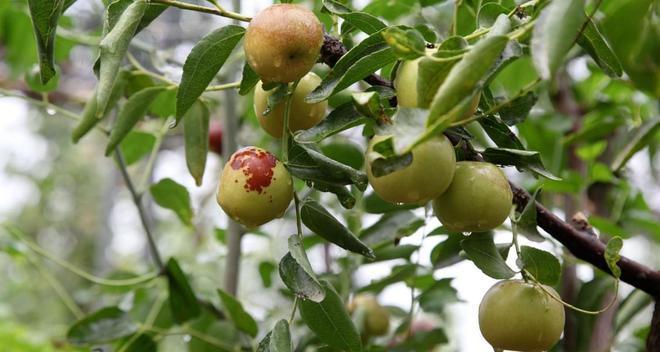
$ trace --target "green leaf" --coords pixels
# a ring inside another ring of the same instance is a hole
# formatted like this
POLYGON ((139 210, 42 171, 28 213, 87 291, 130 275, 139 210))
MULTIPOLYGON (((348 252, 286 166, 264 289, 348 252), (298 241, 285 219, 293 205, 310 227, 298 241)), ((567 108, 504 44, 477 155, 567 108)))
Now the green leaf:
POLYGON ((359 333, 347 312, 344 303, 330 283, 326 281, 321 281, 326 293, 325 298, 322 302, 317 303, 307 300, 300 301, 300 314, 303 320, 306 324, 318 337, 323 342, 337 349, 352 352, 358 352, 362 351, 362 345, 359 333))
POLYGON ((492 115, 488 115, 480 119, 479 123, 484 130, 497 146, 501 148, 524 150, 525 148, 513 131, 511 131, 507 125, 500 119, 492 115))
POLYGON ((431 253, 431 262, 434 268, 439 269, 445 267, 450 266, 463 260, 465 258, 459 255, 462 249, 461 242, 466 237, 459 233, 449 233, 447 238, 436 246, 431 253))
POLYGON ((465 252, 467 257, 485 274, 496 279, 508 279, 514 276, 515 272, 508 266, 498 251, 493 240, 493 232, 483 232, 481 233, 473 233, 461 242, 461 246, 465 252))
POLYGON ((289 149, 289 160, 286 164, 287 169, 295 176, 306 181, 327 183, 331 184, 342 185, 355 184, 358 189, 362 190, 366 189, 368 181, 365 173, 357 170, 349 166, 336 161, 322 154, 314 145, 308 144, 301 144, 291 143, 289 149))
POLYGON ((424 55, 426 52, 426 42, 423 36, 416 29, 407 29, 400 27, 389 27, 380 32, 387 43, 392 49, 394 53, 399 59, 412 60, 424 55))
POLYGON ((284 319, 280 319, 276 324, 272 331, 270 336, 269 351, 272 352, 292 352, 293 350, 290 331, 288 322, 284 319))
POLYGON ((538 100, 538 96, 532 92, 530 92, 522 96, 518 97, 501 107, 498 112, 502 120, 509 126, 515 125, 524 121, 531 110, 538 100))
MULTIPOLYGON (((477 16, 478 23, 479 27, 483 28, 487 28, 493 26, 498 18, 502 14, 507 15, 509 11, 503 6, 496 2, 489 2, 482 5, 479 9, 477 16)), ((499 33, 503 35, 507 33, 499 33)))
POLYGON ((55 76, 56 72, 54 60, 55 36, 58 22, 63 10, 64 0, 29 0, 28 3, 34 29, 39 57, 39 62, 41 74, 41 83, 45 85, 55 76))
POLYGON ((122 13, 119 17, 116 23, 108 33, 104 36, 99 45, 100 49, 100 57, 99 80, 96 93, 97 95, 97 110, 96 115, 100 117, 107 108, 120 67, 121 62, 136 31, 143 17, 148 6, 145 0, 137 0, 129 5, 122 13))
POLYGON ((455 119, 460 111, 456 111, 455 107, 473 95, 486 75, 497 61, 508 42, 508 38, 504 36, 492 36, 479 41, 459 62, 454 65, 444 81, 435 95, 431 104, 427 122, 427 126, 431 126, 437 120, 454 110, 454 114, 443 118, 451 121, 455 119))
POLYGON ((129 352, 158 352, 158 347, 156 343, 151 336, 144 333, 140 333, 127 338, 123 343, 119 345, 118 351, 129 352))
POLYGON ((403 264, 392 268, 391 273, 387 276, 377 280, 372 280, 369 284, 358 289, 357 292, 381 292, 385 288, 391 285, 408 279, 416 274, 417 270, 417 265, 413 264, 403 264))
POLYGON ((610 238, 606 246, 606 249, 604 254, 605 260, 610 270, 615 278, 619 279, 621 274, 621 270, 616 263, 621 259, 620 252, 623 246, 623 242, 621 238, 617 236, 610 238))
POLYGON ((245 311, 241 303, 234 297, 221 289, 217 290, 224 307, 229 317, 234 323, 238 329, 253 337, 257 337, 258 329, 257 323, 251 315, 245 311))
POLYGON ((424 291, 416 298, 424 312, 430 313, 443 314, 445 309, 448 304, 460 302, 462 301, 458 298, 458 291, 451 286, 452 278, 444 278, 439 280, 430 288, 424 291))
POLYGON ((619 172, 623 168, 633 155, 650 143, 660 130, 660 117, 656 117, 647 121, 629 134, 631 135, 626 138, 628 142, 620 151, 612 161, 611 168, 615 172, 619 172))
POLYGON ((132 321, 128 314, 117 307, 106 307, 91 314, 73 324, 69 329, 67 333, 67 339, 71 344, 80 346, 110 342, 135 333, 138 329, 137 325, 132 321))
POLYGON ((452 36, 443 41, 438 48, 437 52, 431 57, 425 57, 420 60, 418 66, 418 78, 417 82, 418 102, 419 106, 425 108, 430 106, 436 93, 445 80, 450 71, 455 64, 461 60, 458 55, 464 52, 468 44, 462 37, 456 36, 452 36))
POLYGON ((176 116, 179 120, 201 95, 222 67, 234 48, 243 36, 245 32, 244 27, 233 25, 229 25, 218 29, 205 36, 193 47, 184 64, 182 77, 177 95, 176 116))
POLYGON ((534 193, 529 201, 525 206, 525 207, 518 217, 512 220, 514 226, 518 233, 524 235, 528 239, 535 242, 542 242, 546 239, 537 231, 537 216, 536 199, 542 188, 538 188, 534 193))
POLYGON ((120 148, 126 165, 131 165, 150 153, 155 145, 156 137, 151 133, 136 131, 131 131, 120 145, 120 148))
POLYGON ((118 114, 106 146, 105 155, 108 156, 113 152, 115 148, 128 134, 138 122, 141 119, 146 115, 150 105, 158 95, 167 88, 163 86, 155 86, 141 90, 130 97, 118 114))
POLYGON ((482 155, 486 161, 496 164, 501 165, 515 166, 522 169, 528 170, 537 175, 542 176, 551 180, 561 180, 544 168, 539 152, 523 150, 502 148, 486 148, 482 155))
POLYGON ((412 204, 403 204, 399 205, 387 202, 378 196, 375 192, 371 192, 371 193, 364 197, 362 201, 363 206, 366 213, 375 214, 380 214, 387 213, 392 211, 401 210, 413 209, 421 207, 420 205, 412 204))
POLYGON ((401 259, 410 260, 410 258, 415 251, 419 249, 419 246, 405 244, 403 245, 389 246, 375 250, 375 258, 374 262, 390 260, 397 259, 401 259))
POLYGON ((424 220, 418 217, 412 211, 397 211, 393 212, 385 213, 381 218, 372 225, 365 229, 360 234, 360 238, 366 242, 375 245, 383 243, 392 243, 396 240, 412 234, 424 224, 424 220))
POLYGON ((165 178, 150 187, 150 192, 155 202, 162 207, 174 211, 181 222, 188 226, 192 226, 193 209, 191 205, 190 196, 187 189, 170 178, 165 178))
POLYGON ((170 307, 174 320, 180 324, 195 318, 201 314, 201 307, 185 275, 177 262, 174 258, 170 258, 167 263, 166 270, 168 280, 169 298, 170 307))
POLYGON ((620 77, 623 71, 619 60, 591 18, 587 18, 586 26, 576 41, 592 58, 601 69, 609 76, 613 78, 620 77))
POLYGON ((239 91, 239 95, 244 96, 248 94, 256 85, 259 81, 259 76, 254 72, 250 66, 246 61, 243 68, 242 74, 242 78, 240 84, 239 91))
POLYGON ((295 295, 304 299, 316 302, 321 302, 326 295, 326 293, 315 277, 309 275, 307 272, 289 252, 282 259, 279 264, 279 273, 281 278, 284 283, 295 295))
POLYGON ((519 259, 522 264, 522 269, 528 272, 537 280, 541 283, 552 286, 556 285, 559 281, 561 270, 561 266, 559 260, 552 254, 546 251, 527 246, 521 246, 521 254, 519 259))
POLYGON ((268 288, 272 286, 272 274, 277 268, 277 266, 272 262, 268 261, 264 261, 260 263, 259 264, 258 269, 261 280, 264 287, 268 288))
POLYGON ((206 105, 198 100, 186 113, 183 118, 183 123, 186 163, 189 173, 194 179, 198 187, 202 185, 202 181, 206 164, 209 146, 209 126, 210 112, 206 105))
POLYGON ((313 232, 327 240, 345 249, 365 256, 369 258, 374 258, 374 252, 361 241, 347 228, 327 211, 322 205, 310 198, 306 198, 302 203, 300 211, 303 223, 313 232))
POLYGON ((45 84, 41 81, 40 69, 39 65, 34 65, 32 69, 24 74, 24 80, 30 90, 39 93, 47 93, 55 91, 59 85, 60 76, 57 70, 54 76, 45 84))
POLYGON ((331 136, 350 128, 364 124, 370 119, 365 117, 358 112, 352 102, 348 102, 337 107, 323 120, 315 126, 309 129, 296 132, 294 140, 299 143, 317 143, 331 136))
MULTIPOLYGON (((312 268, 302 243, 298 235, 291 235, 288 239, 288 246, 289 252, 291 256, 305 272, 312 280, 316 287, 315 291, 323 292, 321 285, 316 276, 312 268)), ((321 295, 312 300, 319 302, 323 299, 324 295, 321 295)))
POLYGON ((566 55, 575 43, 586 20, 584 9, 584 0, 556 0, 549 3, 542 11, 538 17, 535 24, 531 41, 531 49, 533 62, 535 67, 541 78, 546 80, 550 79, 561 65, 566 55))
POLYGON ((329 0, 324 0, 323 3, 324 8, 329 12, 342 18, 348 23, 369 35, 377 32, 388 26, 376 17, 370 14, 363 12, 357 12, 345 6, 337 1, 329 0))
POLYGON ((391 48, 388 46, 380 32, 376 32, 365 39, 341 57, 332 70, 322 81, 320 85, 305 98, 306 103, 316 103, 325 100, 335 93, 340 91, 361 80, 379 69, 396 60, 391 48))
POLYGON ((129 73, 126 71, 120 71, 117 78, 105 110, 101 116, 97 116, 98 105, 97 102, 97 95, 96 90, 92 95, 87 102, 81 114, 81 118, 79 124, 72 130, 72 139, 73 143, 76 143, 98 124, 98 122, 105 118, 114 107, 123 94, 124 89, 129 73))

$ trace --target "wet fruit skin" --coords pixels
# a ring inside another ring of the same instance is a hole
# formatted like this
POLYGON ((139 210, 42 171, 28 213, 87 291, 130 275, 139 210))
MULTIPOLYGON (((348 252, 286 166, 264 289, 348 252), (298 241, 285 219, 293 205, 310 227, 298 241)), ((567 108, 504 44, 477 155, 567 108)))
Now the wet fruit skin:
MULTIPOLYGON (((417 90, 419 63, 424 57, 421 57, 414 60, 402 61, 397 71, 397 74, 393 83, 397 94, 397 98, 398 106, 409 108, 427 108, 430 106, 419 106, 418 99, 418 94, 417 90)), ((462 120, 472 116, 475 112, 478 106, 480 99, 480 95, 476 95, 473 99, 469 107, 465 111, 460 114, 462 120)), ((427 49, 427 55, 432 55, 436 49, 427 49)))
POLYGON ((222 128, 219 122, 214 121, 210 123, 209 130, 209 150, 219 155, 223 154, 222 153, 222 128))
MULTIPOLYGON (((483 298, 479 308, 479 323, 481 332, 485 339, 496 349, 519 351, 547 351, 559 340, 564 328, 565 318, 564 308, 562 304, 551 297, 538 286, 519 280, 507 280, 499 282, 489 289, 483 298)), ((553 288, 543 285, 544 289, 551 293, 556 297, 560 297, 553 288)))
POLYGON ((433 201, 434 212, 447 230, 455 232, 480 232, 493 229, 502 224, 508 216, 512 205, 512 192, 507 179, 499 167, 489 163, 462 161, 457 163, 453 180, 446 192, 433 201))
POLYGON ((364 321, 363 332, 368 336, 381 336, 387 334, 389 330, 390 313, 387 309, 380 305, 375 296, 368 294, 360 294, 355 296, 348 306, 348 311, 352 313, 361 308, 364 312, 364 321))
POLYGON ((218 203, 229 217, 249 228, 259 226, 283 215, 293 197, 292 179, 289 173, 281 162, 276 159, 274 155, 267 151, 256 147, 245 147, 235 152, 224 166, 217 195, 218 203))
POLYGON ((404 168, 383 176, 377 177, 373 175, 371 168, 372 162, 381 156, 377 153, 372 152, 375 144, 387 138, 387 136, 374 136, 369 144, 366 158, 368 162, 367 171, 369 182, 376 194, 386 201, 394 203, 424 204, 441 195, 447 188, 453 179, 456 160, 454 150, 450 142, 443 134, 432 138, 412 150, 413 158, 412 163, 404 168))
POLYGON ((291 4, 275 4, 260 11, 251 21, 247 29, 244 47, 247 60, 250 66, 260 77, 265 82, 277 82, 284 83, 291 82, 303 77, 317 61, 324 38, 322 25, 314 13, 300 6, 291 4))
MULTIPOLYGON (((308 72, 300 81, 293 94, 291 103, 289 119, 289 127, 292 132, 311 128, 317 124, 324 118, 328 104, 327 100, 317 103, 309 104, 304 101, 305 97, 320 84, 321 78, 312 72, 308 72)), ((262 114, 267 108, 268 98, 276 90, 264 91, 260 81, 255 88, 254 105, 255 113, 258 118, 260 124, 267 133, 276 138, 281 138, 285 116, 285 100, 276 105, 266 116, 262 114)))

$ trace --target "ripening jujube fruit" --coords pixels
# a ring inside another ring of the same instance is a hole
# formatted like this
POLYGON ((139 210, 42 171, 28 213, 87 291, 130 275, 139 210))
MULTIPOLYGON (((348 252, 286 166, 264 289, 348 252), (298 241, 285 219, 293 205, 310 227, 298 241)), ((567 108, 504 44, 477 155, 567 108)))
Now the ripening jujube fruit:
POLYGON ((381 306, 376 297, 370 294, 357 294, 348 305, 348 311, 352 314, 358 309, 362 309, 364 314, 362 330, 366 336, 381 336, 387 334, 389 330, 390 314, 388 310, 382 306, 381 306))
MULTIPOLYGON (((321 102, 310 104, 305 102, 305 97, 320 84, 321 78, 312 72, 308 72, 300 81, 292 95, 291 99, 289 117, 289 129, 293 132, 300 130, 308 129, 319 123, 324 117, 328 104, 327 100, 321 102)), ((262 83, 260 81, 255 88, 254 103, 255 113, 262 128, 273 137, 278 138, 282 136, 285 117, 285 100, 280 102, 266 115, 263 114, 268 105, 268 97, 274 93, 275 89, 266 92, 262 87, 262 83)))
MULTIPOLYGON (((430 106, 420 106, 417 87, 418 81, 419 63, 425 57, 423 56, 413 60, 402 61, 399 66, 395 79, 393 83, 397 94, 397 100, 398 106, 408 108, 427 108, 430 106)), ((459 115, 461 120, 472 116, 475 112, 479 104, 480 96, 478 93, 473 99, 469 107, 459 115)), ((436 49, 427 49, 427 55, 432 55, 436 49)))
POLYGON ((455 232, 480 232, 494 229, 505 221, 511 210, 513 195, 507 179, 499 167, 489 163, 483 162, 457 161, 453 180, 446 191, 433 201, 434 213, 447 230, 455 232))
POLYGON ((300 6, 291 4, 277 4, 267 7, 255 15, 249 23, 245 36, 245 42, 244 47, 247 60, 250 66, 260 77, 262 81, 269 83, 274 82, 285 83, 294 81, 301 78, 311 69, 318 59, 324 38, 322 25, 314 13, 300 6))
POLYGON ((224 166, 217 195, 218 203, 229 217, 249 228, 258 226, 282 216, 293 198, 292 178, 286 168, 274 155, 267 151, 256 147, 245 147, 235 152, 224 166))
POLYGON ((505 280, 497 283, 489 289, 483 298, 479 307, 479 324, 482 335, 496 350, 506 350, 536 352, 547 351, 558 341, 564 328, 565 318, 564 307, 562 303, 558 301, 559 296, 554 288, 544 285, 542 290, 539 284, 527 283, 521 280, 505 280), (556 297, 552 298, 546 291, 556 297))
POLYGON ((372 173, 372 164, 380 155, 372 151, 375 144, 387 138, 387 136, 374 136, 369 144, 367 154, 367 173, 369 182, 376 194, 386 201, 394 203, 424 204, 438 197, 445 191, 452 181, 456 162, 454 149, 448 139, 443 135, 438 135, 413 148, 411 165, 383 176, 377 177, 372 173))

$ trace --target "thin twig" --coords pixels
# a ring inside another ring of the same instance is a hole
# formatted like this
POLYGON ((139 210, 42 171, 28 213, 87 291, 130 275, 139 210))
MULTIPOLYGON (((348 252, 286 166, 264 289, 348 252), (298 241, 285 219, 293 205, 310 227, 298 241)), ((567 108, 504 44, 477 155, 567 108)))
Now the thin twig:
POLYGON ((210 14, 223 17, 245 22, 250 22, 252 18, 234 12, 228 11, 221 7, 216 5, 216 8, 201 6, 173 0, 148 0, 152 4, 160 4, 187 10, 210 14))

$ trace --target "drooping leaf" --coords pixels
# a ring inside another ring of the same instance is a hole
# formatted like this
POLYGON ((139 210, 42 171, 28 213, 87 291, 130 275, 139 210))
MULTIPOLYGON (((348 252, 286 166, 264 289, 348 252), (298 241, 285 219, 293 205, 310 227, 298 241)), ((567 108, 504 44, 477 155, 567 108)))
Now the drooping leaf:
MULTIPOLYGON (((298 235, 291 235, 288 240, 288 244, 289 252, 291 256, 305 272, 312 280, 314 282, 312 283, 317 285, 316 290, 322 292, 323 290, 312 268, 302 243, 298 235)), ((312 299, 317 302, 323 299, 323 294, 316 298, 318 299, 312 299)))
POLYGON ((527 246, 521 246, 521 255, 519 259, 522 264, 522 269, 532 274, 533 277, 541 283, 552 286, 558 283, 561 271, 561 266, 559 260, 552 254, 546 251, 527 246))
POLYGON ((485 274, 496 279, 508 279, 516 274, 506 263, 498 251, 493 239, 493 232, 483 232, 481 233, 473 233, 461 242, 461 246, 465 252, 467 257, 485 274))
POLYGON ((348 129, 366 123, 369 119, 361 115, 356 109, 352 102, 348 102, 337 107, 323 120, 315 126, 309 129, 296 132, 294 138, 297 143, 317 143, 331 136, 348 129))
POLYGON ((154 87, 146 88, 132 95, 125 104, 118 114, 114 125, 111 132, 105 152, 106 156, 110 155, 118 144, 123 140, 138 122, 141 119, 146 115, 150 105, 158 95, 167 88, 163 86, 156 86, 154 87))
POLYGON ((612 162, 611 169, 616 172, 620 171, 632 157, 636 153, 647 145, 657 134, 660 130, 660 116, 647 121, 632 132, 630 137, 626 139, 629 141, 617 155, 612 162))
POLYGON ((500 119, 492 115, 488 115, 480 119, 479 123, 484 130, 497 146, 501 148, 524 150, 525 148, 513 131, 511 131, 507 125, 500 119))
POLYGON ((233 296, 221 289, 216 290, 219 295, 226 312, 227 312, 229 317, 234 323, 238 329, 255 338, 259 330, 257 324, 253 317, 247 312, 244 309, 241 303, 233 296))
POLYGON ((311 230, 318 235, 342 248, 365 256, 369 258, 374 258, 373 251, 368 247, 347 228, 326 210, 322 205, 310 198, 307 198, 302 202, 300 211, 303 223, 311 230))
POLYGON ((360 236, 366 243, 376 245, 384 243, 393 243, 395 240, 412 234, 424 224, 424 220, 418 217, 412 211, 397 211, 393 212, 385 213, 381 218, 372 225, 362 231, 360 236))
POLYGON ((246 95, 255 87, 259 80, 259 76, 254 71, 246 61, 243 68, 242 75, 239 90, 239 95, 246 95))
POLYGON ((614 78, 622 76, 622 68, 619 60, 591 18, 588 18, 584 29, 576 41, 592 58, 601 69, 609 76, 614 78))
POLYGON ((98 124, 98 122, 105 118, 112 109, 116 103, 121 98, 126 83, 126 79, 128 75, 128 71, 120 71, 113 87, 113 92, 112 92, 105 110, 101 116, 97 116, 97 95, 96 90, 86 103, 82 113, 80 121, 72 132, 72 139, 73 143, 76 143, 98 124))
POLYGON ((284 319, 280 319, 276 324, 272 331, 270 336, 269 351, 272 352, 292 352, 293 350, 290 331, 288 322, 284 319))
POLYGON ((150 192, 155 202, 162 207, 174 211, 175 213, 182 223, 188 226, 192 226, 193 209, 191 205, 190 196, 186 188, 170 178, 165 178, 150 187, 150 192))
POLYGON ((503 165, 515 166, 518 168, 528 170, 537 175, 542 176, 551 180, 559 180, 561 179, 546 170, 540 158, 540 152, 523 150, 502 148, 487 148, 482 154, 485 160, 494 164, 503 165))
POLYGON ((621 259, 620 252, 623 246, 623 242, 621 238, 617 236, 610 238, 606 246, 606 249, 604 254, 605 260, 610 270, 615 278, 620 278, 621 273, 621 269, 619 268, 617 262, 621 259))
POLYGON ((201 314, 201 308, 196 296, 190 285, 186 276, 181 269, 178 263, 174 258, 170 258, 166 265, 166 271, 168 280, 169 300, 172 316, 177 323, 181 324, 194 318, 201 314))
POLYGON ((120 15, 116 23, 108 33, 104 36, 99 45, 100 49, 100 57, 99 80, 96 93, 97 95, 97 110, 96 115, 101 116, 106 109, 120 68, 121 62, 125 55, 129 45, 144 15, 148 5, 145 0, 137 0, 129 5, 120 15))
POLYGON ((224 64, 234 48, 243 36, 246 31, 242 26, 229 25, 218 29, 210 33, 203 38, 193 47, 184 64, 182 77, 177 94, 176 116, 179 120, 194 103, 204 91, 224 64))
POLYGON ((130 165, 138 161, 143 157, 151 152, 156 142, 156 137, 151 133, 136 131, 134 131, 129 133, 120 145, 120 149, 124 158, 126 165, 130 165))
POLYGON ((424 55, 426 51, 426 42, 421 34, 417 30, 398 27, 388 27, 381 32, 387 43, 392 49, 394 53, 399 59, 408 60, 412 60, 424 55))
POLYGON ((73 324, 69 329, 67 333, 67 340, 72 344, 80 346, 102 343, 113 341, 132 334, 136 332, 139 327, 133 322, 128 314, 117 307, 107 307, 97 311, 73 324))
POLYGON ((376 17, 370 14, 363 12, 355 11, 349 8, 337 1, 331 0, 323 0, 323 7, 331 13, 340 17, 348 23, 369 35, 374 33, 386 27, 386 24, 376 17))
POLYGON ((307 270, 303 268, 293 256, 288 252, 282 259, 279 264, 279 271, 280 277, 284 283, 295 295, 304 299, 316 302, 321 302, 324 298, 326 294, 323 288, 315 277, 308 274, 307 270))
POLYGON ((396 60, 391 48, 388 46, 380 32, 375 32, 346 53, 335 65, 330 73, 323 79, 321 84, 305 98, 306 102, 311 103, 319 102, 361 80, 379 69, 396 60))
POLYGON ((450 233, 446 239, 438 244, 431 252, 431 262, 435 268, 443 268, 454 264, 464 259, 459 253, 462 251, 461 242, 466 237, 458 233, 450 233))
POLYGON ((556 0, 549 3, 542 11, 535 22, 531 43, 532 58, 535 67, 541 78, 547 80, 552 77, 562 63, 567 53, 575 43, 585 22, 584 4, 584 0, 556 0))
POLYGON ((56 72, 54 60, 55 36, 58 22, 64 7, 64 0, 29 0, 28 3, 37 43, 41 76, 41 83, 46 84, 55 76, 56 72))
POLYGON ((197 186, 201 186, 206 164, 209 146, 209 126, 210 112, 206 105, 199 100, 187 111, 183 118, 184 138, 186 162, 187 167, 190 174, 194 179, 197 186))
MULTIPOLYGON (((453 110, 456 110, 455 107, 474 94, 487 73, 489 72, 507 44, 508 38, 504 36, 494 36, 483 39, 479 42, 467 53, 463 57, 459 62, 454 65, 444 81, 435 95, 431 104, 427 122, 427 126, 431 126, 434 122, 453 110)), ((444 119, 453 120, 458 116, 449 116, 444 119)), ((461 111, 456 111, 457 115, 461 111)))
POLYGON ((358 331, 346 310, 345 305, 331 284, 326 281, 321 281, 326 293, 325 299, 319 303, 308 300, 304 300, 300 302, 300 315, 305 323, 318 337, 323 342, 337 349, 350 352, 358 352, 362 351, 362 344, 358 331))

